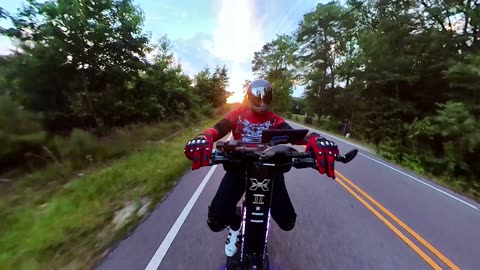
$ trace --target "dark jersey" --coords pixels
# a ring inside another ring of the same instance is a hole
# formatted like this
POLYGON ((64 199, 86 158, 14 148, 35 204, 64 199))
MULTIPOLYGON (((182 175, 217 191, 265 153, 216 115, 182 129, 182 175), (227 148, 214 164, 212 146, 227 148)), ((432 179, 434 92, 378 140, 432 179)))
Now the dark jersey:
POLYGON ((261 143, 261 134, 264 129, 292 129, 292 127, 286 123, 284 119, 278 115, 272 112, 268 112, 264 114, 258 114, 251 110, 246 105, 229 112, 227 115, 212 128, 207 129, 204 133, 212 135, 214 141, 216 141, 232 131, 234 140, 238 140, 244 143, 252 144, 261 143))

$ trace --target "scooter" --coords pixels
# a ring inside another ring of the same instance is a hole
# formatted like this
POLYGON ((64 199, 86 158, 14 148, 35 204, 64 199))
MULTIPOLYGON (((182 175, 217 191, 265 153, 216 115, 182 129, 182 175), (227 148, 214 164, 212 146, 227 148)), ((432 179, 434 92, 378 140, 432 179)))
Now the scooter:
MULTIPOLYGON (((225 269, 230 270, 270 269, 267 244, 270 221, 270 212, 272 193, 276 173, 286 173, 293 167, 298 169, 307 168, 317 168, 316 159, 311 153, 301 152, 291 146, 286 145, 300 141, 308 134, 308 129, 278 129, 276 130, 263 130, 262 135, 262 143, 252 146, 233 140, 225 142, 217 142, 216 147, 211 156, 211 165, 220 164, 241 168, 245 171, 245 194, 241 203, 241 207, 237 207, 237 213, 241 218, 241 238, 239 250, 233 257, 227 257, 225 269)), ((336 161, 347 163, 354 159, 358 151, 354 149, 346 154, 337 156, 336 161)))

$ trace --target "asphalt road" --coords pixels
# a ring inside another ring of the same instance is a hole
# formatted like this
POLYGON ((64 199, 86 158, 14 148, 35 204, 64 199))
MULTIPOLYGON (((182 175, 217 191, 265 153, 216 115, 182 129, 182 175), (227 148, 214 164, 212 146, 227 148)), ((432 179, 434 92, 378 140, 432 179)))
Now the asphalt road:
MULTIPOLYGON (((337 165, 337 182, 311 169, 292 170, 286 174, 286 184, 298 216, 295 228, 289 232, 281 231, 273 221, 270 228, 269 243, 270 262, 275 270, 286 269, 410 269, 480 269, 480 205, 464 197, 449 191, 421 177, 387 162, 362 148, 351 163, 337 165)), ((153 213, 127 238, 122 241, 95 269, 102 270, 204 269, 220 269, 225 262, 224 247, 227 232, 212 233, 206 223, 208 206, 225 172, 222 166, 187 172, 163 203, 159 204, 153 213)), ((324 135, 338 143, 340 151, 344 153, 356 146, 343 142, 344 138, 334 138, 324 135)))

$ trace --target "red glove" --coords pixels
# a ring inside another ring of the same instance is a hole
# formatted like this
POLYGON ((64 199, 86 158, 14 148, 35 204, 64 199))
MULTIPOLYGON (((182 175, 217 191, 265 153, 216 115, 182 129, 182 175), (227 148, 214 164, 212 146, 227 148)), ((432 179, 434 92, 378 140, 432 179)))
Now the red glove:
POLYGON ((328 177, 335 179, 334 164, 339 154, 338 146, 333 142, 326 139, 315 133, 313 133, 306 138, 308 142, 307 143, 305 151, 308 152, 313 152, 316 158, 318 171, 322 174, 326 173, 328 177))
POLYGON ((192 140, 188 141, 185 147, 184 152, 188 159, 192 160, 192 170, 198 169, 203 166, 208 166, 210 165, 212 149, 213 149, 213 144, 212 137, 207 134, 200 134, 192 140))

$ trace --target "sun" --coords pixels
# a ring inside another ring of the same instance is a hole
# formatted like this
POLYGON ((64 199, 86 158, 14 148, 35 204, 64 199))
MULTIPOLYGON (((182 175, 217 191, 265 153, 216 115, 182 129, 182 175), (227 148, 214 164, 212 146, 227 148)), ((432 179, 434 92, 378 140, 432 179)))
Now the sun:
POLYGON ((234 94, 231 96, 227 98, 227 103, 231 104, 232 103, 236 103, 236 102, 240 103, 242 102, 244 97, 243 92, 244 91, 238 90, 233 90, 234 94))

